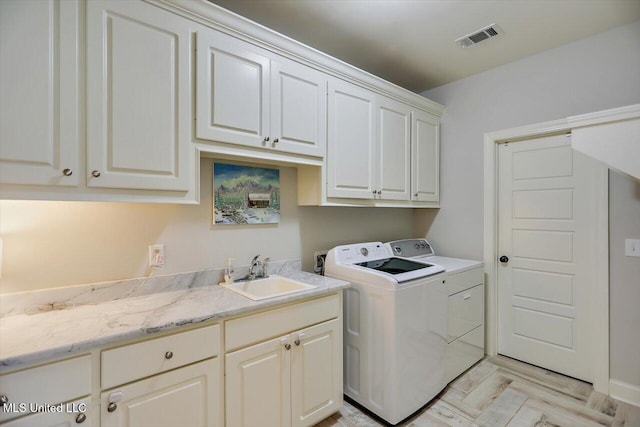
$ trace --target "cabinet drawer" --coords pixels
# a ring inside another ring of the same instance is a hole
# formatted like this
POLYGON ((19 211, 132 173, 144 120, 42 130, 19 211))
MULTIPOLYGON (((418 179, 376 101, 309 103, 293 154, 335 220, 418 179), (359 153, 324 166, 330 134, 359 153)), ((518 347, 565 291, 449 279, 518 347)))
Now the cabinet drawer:
POLYGON ((483 324, 484 310, 484 285, 479 285, 472 288, 448 297, 448 341, 450 342, 479 326, 483 324))
MULTIPOLYGON (((83 356, 0 376, 0 394, 7 396, 9 402, 17 405, 26 404, 28 410, 29 404, 58 404, 91 394, 91 359, 89 355, 83 356)), ((17 411, 9 412, 0 411, 0 421, 11 419, 24 414, 17 411)))
POLYGON ((449 295, 452 295, 462 291, 484 283, 484 271, 482 266, 480 266, 470 270, 447 276, 446 281, 446 287, 449 295))
POLYGON ((105 389, 126 383, 218 355, 220 351, 220 324, 206 327, 116 348, 101 352, 101 375, 102 379, 101 388, 105 389))
POLYGON ((340 316, 342 311, 340 295, 334 294, 329 296, 281 308, 243 317, 229 321, 225 325, 225 352, 282 334, 340 316))

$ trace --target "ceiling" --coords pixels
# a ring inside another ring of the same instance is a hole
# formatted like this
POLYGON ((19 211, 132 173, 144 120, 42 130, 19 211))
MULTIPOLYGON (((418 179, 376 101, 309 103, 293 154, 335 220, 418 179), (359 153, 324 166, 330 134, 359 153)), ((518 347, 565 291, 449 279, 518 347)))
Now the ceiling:
POLYGON ((215 3, 274 30, 389 81, 416 92, 420 92, 596 33, 640 19, 640 0, 209 0, 215 3), (454 40, 494 23, 505 33, 465 49, 456 44, 454 40))

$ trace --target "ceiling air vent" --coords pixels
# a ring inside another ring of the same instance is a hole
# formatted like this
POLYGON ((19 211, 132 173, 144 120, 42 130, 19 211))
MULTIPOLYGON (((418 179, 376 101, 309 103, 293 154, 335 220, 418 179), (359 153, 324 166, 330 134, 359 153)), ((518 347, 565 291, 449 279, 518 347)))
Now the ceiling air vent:
POLYGON ((455 42, 464 48, 467 48, 472 46, 483 41, 499 35, 503 34, 502 29, 495 24, 492 24, 488 26, 455 40, 455 42))

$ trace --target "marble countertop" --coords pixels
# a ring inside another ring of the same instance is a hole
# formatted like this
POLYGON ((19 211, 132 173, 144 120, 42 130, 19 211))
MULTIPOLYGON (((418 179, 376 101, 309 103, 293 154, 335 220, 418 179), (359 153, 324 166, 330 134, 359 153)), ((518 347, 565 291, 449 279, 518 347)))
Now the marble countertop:
POLYGON ((315 288, 297 293, 260 301, 253 301, 217 284, 88 304, 66 309, 30 315, 24 314, 0 319, 0 372, 47 361, 104 346, 137 338, 160 331, 165 331, 192 324, 244 314, 249 312, 329 293, 349 286, 348 282, 300 271, 290 272, 281 275, 313 285, 315 288))

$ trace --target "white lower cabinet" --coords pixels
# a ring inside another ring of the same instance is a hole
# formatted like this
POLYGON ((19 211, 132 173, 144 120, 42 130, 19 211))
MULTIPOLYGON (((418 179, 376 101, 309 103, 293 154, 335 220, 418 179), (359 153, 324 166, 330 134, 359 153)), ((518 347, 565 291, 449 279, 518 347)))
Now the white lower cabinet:
POLYGON ((244 324, 227 329, 227 342, 237 342, 231 335, 234 330, 242 331, 244 327, 266 330, 265 337, 256 343, 225 354, 225 387, 226 425, 236 427, 254 426, 267 427, 300 427, 313 425, 338 410, 342 404, 342 322, 339 309, 340 299, 335 295, 329 297, 257 315, 251 319, 237 319, 244 324), (291 329, 297 326, 291 319, 298 319, 298 324, 313 323, 323 317, 330 320, 283 334, 271 335, 278 327, 279 319, 289 319, 282 327, 291 329), (269 327, 263 325, 271 319, 269 327), (330 310, 322 312, 325 307, 330 310))
POLYGON ((219 358, 214 358, 104 392, 101 396, 101 411, 100 418, 102 427, 138 426, 171 427, 212 427, 221 425, 220 402, 219 358))
POLYGON ((86 398, 58 405, 59 411, 35 413, 35 414, 13 420, 6 423, 1 423, 2 427, 69 427, 78 425, 84 427, 92 426, 92 416, 90 408, 91 399, 88 397, 86 398))
POLYGON ((342 380, 341 324, 338 318, 312 327, 279 337, 234 352, 226 354, 226 413, 228 426, 307 426, 312 425, 339 409, 342 403, 342 380))
POLYGON ((101 352, 101 385, 104 390, 100 395, 101 406, 100 418, 102 427, 128 426, 180 427, 217 427, 222 425, 221 370, 219 357, 221 340, 220 324, 209 326, 106 350, 101 352))
POLYGON ((0 412, 0 427, 59 427, 76 425, 110 427, 237 427, 246 426, 269 427, 304 427, 313 425, 340 409, 343 403, 342 316, 342 291, 332 294, 230 319, 224 325, 214 324, 159 337, 95 350, 89 354, 0 375, 0 399, 10 405, 0 412))
POLYGON ((60 426, 76 424, 90 425, 90 398, 83 396, 89 396, 91 392, 91 358, 88 354, 87 355, 0 375, 0 400, 5 403, 4 410, 0 410, 0 426, 60 426))

